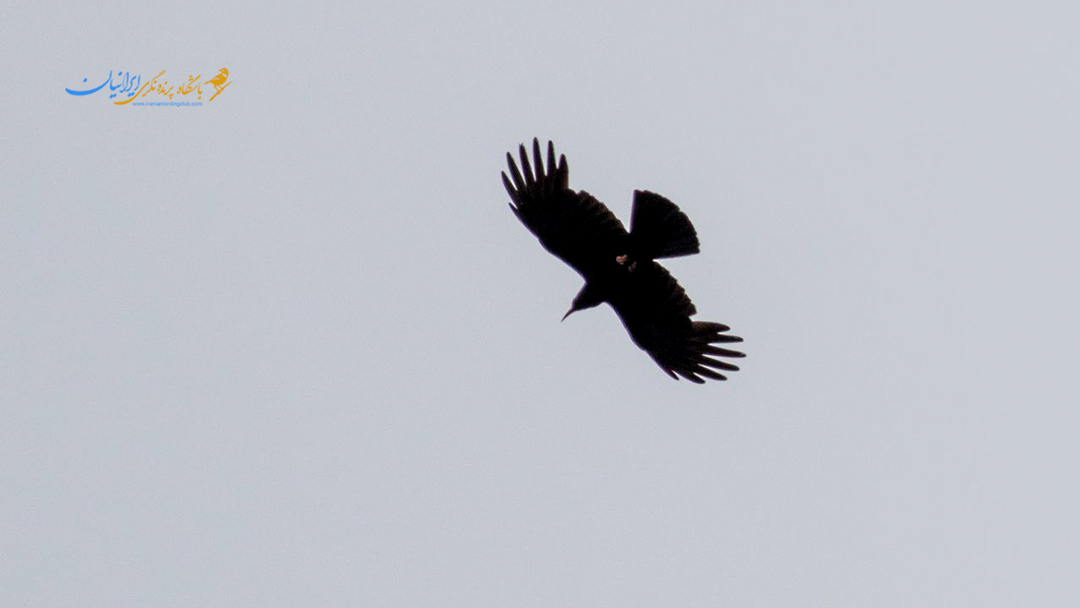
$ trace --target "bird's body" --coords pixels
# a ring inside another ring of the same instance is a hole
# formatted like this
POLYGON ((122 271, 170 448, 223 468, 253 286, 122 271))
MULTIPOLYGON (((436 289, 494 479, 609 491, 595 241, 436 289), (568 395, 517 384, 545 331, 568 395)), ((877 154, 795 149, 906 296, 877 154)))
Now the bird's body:
POLYGON ((502 173, 503 182, 512 200, 510 207, 519 220, 539 239, 543 247, 575 269, 586 281, 567 314, 606 303, 612 306, 635 343, 648 353, 667 374, 702 384, 702 377, 723 380, 727 378, 716 370, 737 371, 737 366, 714 357, 739 358, 744 354, 714 344, 741 342, 739 337, 727 334, 727 325, 690 320, 697 311, 680 285, 655 259, 695 254, 700 250, 697 235, 687 216, 673 203, 660 195, 645 191, 635 191, 629 232, 607 207, 586 192, 570 190, 565 155, 556 162, 553 146, 549 141, 545 168, 538 140, 534 139, 532 165, 523 145, 519 150, 524 176, 509 153, 507 157, 510 174, 502 173))
POLYGON ((210 79, 206 82, 214 86, 216 90, 220 91, 220 90, 228 77, 228 69, 222 68, 219 72, 219 74, 210 79))

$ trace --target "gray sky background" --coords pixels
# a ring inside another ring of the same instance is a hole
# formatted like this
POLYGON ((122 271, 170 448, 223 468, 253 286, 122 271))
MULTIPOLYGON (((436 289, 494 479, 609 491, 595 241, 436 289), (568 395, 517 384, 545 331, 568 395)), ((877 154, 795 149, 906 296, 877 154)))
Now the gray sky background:
POLYGON ((1075 366, 1080 73, 1080 10, 1071 2, 952 2, 484 3, 114 3, 102 6, 16 4, 0 17, 5 94, 0 102, 0 416, 0 604, 7 606, 1067 606, 1080 599, 1075 366), (540 247, 508 210, 499 175, 506 151, 535 136, 552 139, 569 160, 571 186, 589 190, 626 222, 633 188, 654 189, 680 204, 700 232, 702 254, 666 262, 706 319, 726 323, 746 339, 746 365, 726 384, 673 382, 632 344, 607 306, 559 322, 581 279, 540 247), (102 93, 78 99, 63 91, 120 71, 181 78, 229 69, 231 86, 204 108, 115 108, 102 93))

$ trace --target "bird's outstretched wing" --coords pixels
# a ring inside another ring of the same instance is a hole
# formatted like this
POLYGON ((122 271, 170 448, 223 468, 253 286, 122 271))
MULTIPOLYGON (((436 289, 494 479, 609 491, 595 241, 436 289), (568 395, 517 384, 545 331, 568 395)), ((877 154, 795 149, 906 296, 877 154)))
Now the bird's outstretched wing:
POLYGON ((715 357, 743 358, 743 353, 715 345, 743 341, 740 337, 727 334, 729 327, 723 324, 690 320, 697 311, 683 289, 667 270, 655 262, 640 263, 624 284, 609 301, 636 344, 648 353, 661 368, 673 378, 682 377, 696 383, 705 383, 702 377, 726 381, 725 372, 737 371, 739 367, 715 357))
POLYGON ((565 156, 561 154, 557 165, 553 144, 549 141, 546 166, 543 160, 538 139, 533 140, 533 164, 530 164, 524 144, 519 149, 522 171, 518 167, 512 155, 508 153, 507 158, 510 175, 503 171, 502 180, 511 199, 510 208, 518 218, 539 240, 544 247, 586 277, 598 265, 625 251, 628 234, 623 225, 605 205, 584 191, 575 192, 568 187, 568 169, 565 156))

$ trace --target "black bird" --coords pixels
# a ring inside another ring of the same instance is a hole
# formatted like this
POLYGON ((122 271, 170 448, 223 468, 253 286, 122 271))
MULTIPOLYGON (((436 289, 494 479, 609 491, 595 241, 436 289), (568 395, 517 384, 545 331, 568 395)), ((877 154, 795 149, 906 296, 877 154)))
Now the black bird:
POLYGON ((607 302, 616 311, 635 344, 647 352, 666 373, 677 380, 679 375, 696 383, 705 383, 702 377, 726 381, 725 372, 738 371, 738 366, 713 357, 742 358, 743 353, 714 345, 741 342, 742 338, 725 333, 730 327, 717 323, 690 320, 697 311, 681 286, 655 259, 699 253, 699 240, 689 218, 672 202, 655 193, 635 190, 629 232, 606 206, 585 191, 572 191, 568 184, 568 168, 564 154, 556 161, 553 144, 549 141, 545 168, 538 139, 533 140, 533 165, 529 161, 524 144, 519 149, 523 175, 510 152, 507 156, 510 178, 504 171, 501 178, 512 200, 510 207, 519 220, 538 238, 543 247, 575 269, 586 280, 563 319, 575 312, 607 302))

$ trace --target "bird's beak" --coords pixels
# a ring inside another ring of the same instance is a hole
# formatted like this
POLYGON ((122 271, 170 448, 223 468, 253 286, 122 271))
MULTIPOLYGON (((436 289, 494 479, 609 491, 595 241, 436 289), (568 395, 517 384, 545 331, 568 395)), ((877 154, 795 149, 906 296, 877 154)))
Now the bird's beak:
POLYGON ((562 317, 561 322, 565 320, 570 314, 574 312, 574 309, 572 308, 562 317))

